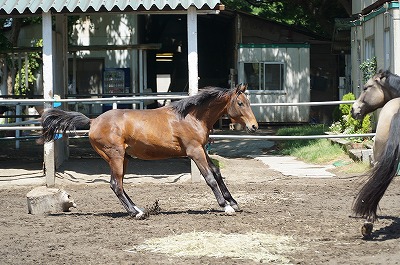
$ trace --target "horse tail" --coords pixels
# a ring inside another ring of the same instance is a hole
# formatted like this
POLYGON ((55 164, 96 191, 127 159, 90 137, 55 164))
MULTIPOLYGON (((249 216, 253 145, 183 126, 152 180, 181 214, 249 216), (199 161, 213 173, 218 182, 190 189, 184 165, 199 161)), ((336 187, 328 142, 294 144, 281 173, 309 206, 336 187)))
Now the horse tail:
POLYGON ((370 221, 374 221, 377 217, 377 208, 380 201, 392 180, 397 174, 400 157, 400 151, 399 153, 400 143, 400 110, 392 118, 392 119, 389 131, 389 137, 380 159, 374 166, 370 172, 370 176, 357 195, 353 206, 353 210, 355 214, 366 218, 370 218, 370 221))
POLYGON ((65 111, 58 109, 50 109, 45 111, 42 115, 41 119, 41 123, 43 128, 43 132, 41 136, 43 141, 48 142, 53 140, 56 135, 61 132, 64 133, 68 131, 74 131, 77 129, 89 129, 90 125, 91 119, 81 113, 77 112, 73 112, 65 111))

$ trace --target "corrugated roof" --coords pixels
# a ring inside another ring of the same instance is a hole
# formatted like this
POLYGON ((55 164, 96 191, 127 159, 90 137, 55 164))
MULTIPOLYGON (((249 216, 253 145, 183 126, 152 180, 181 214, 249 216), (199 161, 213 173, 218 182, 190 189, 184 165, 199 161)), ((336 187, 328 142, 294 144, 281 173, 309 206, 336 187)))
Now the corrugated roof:
POLYGON ((146 10, 155 9, 162 10, 166 8, 173 10, 179 8, 188 9, 189 6, 194 5, 198 9, 213 9, 221 2, 218 0, 0 0, 0 14, 8 14, 15 13, 19 14, 28 13, 47 12, 50 10, 57 12, 63 12, 67 11, 71 12, 79 10, 85 12, 90 8, 91 11, 97 11, 101 10, 108 11, 117 8, 121 10, 129 9, 134 10, 146 10))

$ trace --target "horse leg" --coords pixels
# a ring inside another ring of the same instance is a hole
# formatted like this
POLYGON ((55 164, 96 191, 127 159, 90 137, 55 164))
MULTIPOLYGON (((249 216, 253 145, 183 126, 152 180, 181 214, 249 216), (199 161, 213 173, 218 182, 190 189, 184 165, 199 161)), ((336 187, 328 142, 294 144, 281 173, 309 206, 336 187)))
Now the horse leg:
POLYGON ((188 154, 189 157, 195 162, 197 166, 204 178, 208 186, 210 187, 214 194, 220 207, 224 208, 225 213, 230 214, 232 214, 236 211, 232 207, 226 200, 222 194, 218 186, 218 183, 215 178, 214 175, 213 171, 209 164, 207 160, 207 156, 205 150, 202 148, 200 148, 194 152, 192 153, 194 154, 188 154))
POLYGON ((129 214, 134 216, 137 218, 142 218, 144 215, 143 211, 138 208, 132 201, 126 193, 123 188, 123 178, 125 174, 127 166, 128 160, 129 159, 125 156, 125 152, 123 148, 116 148, 112 150, 110 149, 104 150, 102 147, 106 144, 100 143, 91 139, 91 144, 94 149, 109 165, 111 170, 110 187, 116 195, 120 201, 123 206, 129 214))
POLYGON ((228 189, 223 180, 222 175, 219 168, 214 164, 208 155, 207 156, 207 160, 208 164, 212 170, 213 172, 214 177, 216 180, 220 190, 222 194, 226 201, 228 201, 230 205, 236 211, 240 211, 240 209, 236 201, 232 196, 228 189))
POLYGON ((362 233, 364 239, 370 239, 372 236, 373 224, 373 220, 371 218, 367 218, 364 223, 361 229, 361 233, 362 233))
POLYGON ((111 173, 110 186, 126 210, 129 214, 134 216, 139 219, 143 218, 144 212, 135 205, 127 194, 123 188, 123 179, 128 160, 126 157, 122 158, 114 158, 110 159, 109 164, 111 169, 111 173))

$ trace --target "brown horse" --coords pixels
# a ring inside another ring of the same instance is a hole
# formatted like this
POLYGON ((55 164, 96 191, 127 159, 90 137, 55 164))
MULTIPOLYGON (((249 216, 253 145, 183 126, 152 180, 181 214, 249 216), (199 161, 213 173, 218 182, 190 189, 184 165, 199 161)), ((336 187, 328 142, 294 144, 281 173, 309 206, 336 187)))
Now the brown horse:
POLYGON ((250 132, 255 132, 258 128, 258 124, 251 109, 249 101, 244 93, 248 86, 239 85, 236 89, 226 89, 214 87, 208 87, 200 90, 198 94, 157 109, 139 110, 116 109, 105 112, 93 120, 80 113, 76 112, 68 112, 56 109, 49 109, 42 114, 43 137, 44 141, 51 141, 59 131, 64 133, 78 128, 82 129, 89 127, 89 136, 90 142, 95 151, 108 163, 111 169, 110 186, 128 213, 138 218, 144 218, 144 212, 136 206, 125 192, 123 186, 123 180, 128 162, 128 155, 146 160, 155 160, 176 157, 189 157, 195 162, 206 182, 213 192, 219 205, 224 208, 226 214, 231 214, 240 209, 227 188, 219 170, 213 163, 204 148, 208 141, 209 134, 217 120, 224 114, 228 114, 233 121, 242 124, 250 132))
POLYGON ((354 202, 353 211, 358 215, 365 217, 366 221, 362 228, 362 233, 365 238, 369 238, 372 232, 373 224, 377 217, 377 208, 380 201, 392 180, 397 175, 400 153, 400 77, 387 71, 383 72, 379 72, 366 82, 364 90, 351 109, 353 118, 363 118, 365 114, 369 113, 383 106, 379 115, 373 149, 374 159, 374 165, 369 173, 369 177, 359 192, 354 202))

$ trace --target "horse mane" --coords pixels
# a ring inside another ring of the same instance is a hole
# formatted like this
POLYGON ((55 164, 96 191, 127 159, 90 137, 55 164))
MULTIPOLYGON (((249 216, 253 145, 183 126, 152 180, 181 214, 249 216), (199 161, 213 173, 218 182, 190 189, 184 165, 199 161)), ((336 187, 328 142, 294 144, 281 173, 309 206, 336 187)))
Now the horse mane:
POLYGON ((380 71, 382 77, 386 77, 385 84, 386 87, 389 87, 395 90, 396 92, 396 94, 400 94, 400 76, 390 72, 390 70, 386 70, 384 71, 380 71))
POLYGON ((192 107, 198 106, 210 101, 210 100, 215 99, 221 98, 234 91, 235 90, 224 88, 218 87, 214 87, 208 86, 210 87, 205 87, 199 90, 199 93, 193 96, 177 101, 171 103, 171 107, 183 118, 194 108, 192 107))

